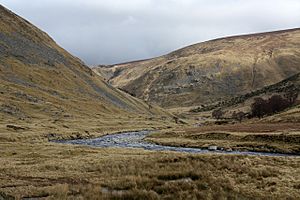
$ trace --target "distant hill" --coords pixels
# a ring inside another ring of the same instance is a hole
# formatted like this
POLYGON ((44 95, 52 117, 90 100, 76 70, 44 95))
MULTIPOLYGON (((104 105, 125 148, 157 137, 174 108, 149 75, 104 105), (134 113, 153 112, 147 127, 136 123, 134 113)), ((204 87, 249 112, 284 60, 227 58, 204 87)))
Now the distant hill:
POLYGON ((167 108, 176 107, 198 106, 202 104, 208 104, 223 100, 229 99, 235 96, 245 94, 279 82, 299 72, 300 70, 300 29, 292 29, 273 32, 236 36, 218 39, 200 43, 183 48, 163 56, 147 60, 137 61, 110 66, 94 68, 94 70, 102 73, 111 84, 147 101, 152 102, 167 108))
MULTIPOLYGON (((79 59, 73 56, 59 46, 45 33, 27 21, 18 16, 4 7, 0 6, 0 122, 0 133, 10 132, 14 129, 27 130, 33 133, 42 133, 46 135, 72 134, 75 135, 90 134, 91 131, 97 133, 127 129, 157 126, 164 123, 156 122, 170 115, 158 107, 152 106, 119 90, 112 87, 96 74, 79 59)), ((29 137, 29 135, 23 134, 17 134, 17 137, 29 137)), ((0 134, 0 140, 4 136, 0 134)))

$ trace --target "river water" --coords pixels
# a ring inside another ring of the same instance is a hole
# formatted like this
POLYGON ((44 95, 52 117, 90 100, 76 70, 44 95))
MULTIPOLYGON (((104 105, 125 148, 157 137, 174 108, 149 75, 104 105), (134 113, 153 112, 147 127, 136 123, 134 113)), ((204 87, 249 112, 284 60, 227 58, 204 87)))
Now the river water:
POLYGON ((141 148, 146 150, 163 151, 172 151, 190 153, 215 153, 230 154, 247 155, 270 156, 300 156, 298 155, 287 154, 275 153, 261 152, 239 151, 224 151, 218 150, 214 151, 210 151, 206 149, 195 148, 183 147, 179 147, 160 145, 144 141, 144 138, 152 132, 150 131, 136 131, 134 132, 128 132, 113 134, 91 139, 62 140, 56 141, 55 142, 59 143, 79 145, 86 145, 94 147, 103 147, 126 148, 141 148))

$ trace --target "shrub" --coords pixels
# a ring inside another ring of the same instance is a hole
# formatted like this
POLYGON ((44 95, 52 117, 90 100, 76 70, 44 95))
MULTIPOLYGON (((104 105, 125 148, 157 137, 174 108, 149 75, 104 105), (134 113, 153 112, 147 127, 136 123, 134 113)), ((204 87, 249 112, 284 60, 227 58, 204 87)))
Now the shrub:
POLYGON ((262 98, 256 98, 255 97, 254 102, 251 106, 252 115, 253 117, 257 117, 261 118, 262 117, 267 113, 269 108, 268 109, 267 101, 262 98))
POLYGON ((280 95, 274 95, 268 99, 259 98, 255 98, 254 101, 254 102, 251 106, 252 117, 258 117, 260 118, 266 115, 275 114, 273 113, 279 112, 293 105, 295 102, 297 98, 298 94, 293 94, 285 94, 286 98, 285 98, 280 95))
POLYGON ((217 109, 212 112, 212 117, 216 119, 221 119, 224 113, 223 112, 221 109, 217 109))
POLYGON ((286 108, 290 106, 290 102, 289 100, 284 98, 279 95, 273 95, 268 101, 269 107, 271 108, 269 108, 271 113, 275 113, 285 109, 286 108))
POLYGON ((291 91, 285 94, 285 98, 287 98, 288 99, 290 103, 295 103, 298 97, 298 92, 294 91, 291 91))
POLYGON ((240 122, 245 118, 246 114, 247 113, 241 112, 243 111, 235 112, 235 110, 232 114, 232 118, 240 122))

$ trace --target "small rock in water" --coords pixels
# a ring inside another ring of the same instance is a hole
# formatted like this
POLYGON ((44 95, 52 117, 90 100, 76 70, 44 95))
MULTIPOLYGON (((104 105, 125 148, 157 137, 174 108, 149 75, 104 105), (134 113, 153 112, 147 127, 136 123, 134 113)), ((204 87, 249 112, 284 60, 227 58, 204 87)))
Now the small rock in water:
POLYGON ((216 151, 217 150, 217 146, 210 146, 209 145, 208 150, 212 151, 216 151))

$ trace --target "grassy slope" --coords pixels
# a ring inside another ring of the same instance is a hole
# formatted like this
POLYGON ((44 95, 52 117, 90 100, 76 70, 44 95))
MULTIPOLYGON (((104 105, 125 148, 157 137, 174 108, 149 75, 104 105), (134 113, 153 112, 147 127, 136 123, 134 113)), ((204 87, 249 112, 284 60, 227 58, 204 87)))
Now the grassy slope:
POLYGON ((168 115, 158 108, 147 105, 142 102, 108 86, 97 76, 93 75, 87 67, 78 60, 56 45, 47 35, 17 16, 0 7, 0 10, 0 114, 0 198, 14 198, 19 199, 26 197, 53 199, 190 199, 218 199, 227 198, 234 199, 273 198, 280 199, 284 198, 299 199, 299 172, 300 160, 296 158, 283 158, 239 156, 205 155, 194 155, 165 152, 152 152, 135 149, 108 149, 84 147, 51 143, 47 142, 48 139, 74 137, 90 137, 116 131, 130 129, 166 127, 170 125, 168 115), (20 41, 16 45, 9 43, 11 39, 20 41), (30 38, 28 42, 21 37, 30 38), (49 47, 45 54, 45 47, 49 47))
POLYGON ((171 107, 192 106, 210 103, 220 99, 229 98, 238 94, 242 94, 262 88, 262 87, 276 83, 298 72, 300 64, 300 29, 290 30, 225 38, 209 41, 193 45, 173 52, 167 55, 152 59, 116 65, 109 68, 101 68, 108 74, 108 69, 115 74, 110 81, 113 85, 123 88, 139 97, 159 104, 165 107, 171 107))
MULTIPOLYGON (((298 73, 280 82, 246 94, 242 95, 226 100, 218 101, 211 104, 204 105, 200 107, 187 108, 185 109, 171 111, 175 113, 177 112, 181 112, 181 115, 192 117, 196 117, 197 115, 201 115, 201 112, 206 114, 211 112, 212 110, 221 108, 222 110, 226 112, 225 117, 231 117, 233 111, 243 111, 247 113, 251 113, 251 105, 256 97, 261 97, 265 99, 275 94, 279 94, 283 96, 289 93, 300 93, 300 73, 298 73)), ((293 122, 298 123, 300 119, 299 116, 299 95, 294 106, 274 115, 261 120, 265 122, 269 121, 274 122, 293 122)))
POLYGON ((112 87, 105 82, 83 63, 60 47, 46 34, 31 24, 3 7, 0 7, 0 74, 0 132, 0 138, 7 140, 42 138, 46 139, 49 135, 61 137, 79 136, 95 134, 102 134, 106 132, 119 131, 129 129, 151 128, 168 124, 170 115, 158 107, 150 106, 142 101, 112 87), (20 126, 19 132, 6 126, 10 124, 20 126))
POLYGON ((300 105, 298 105, 284 111, 271 116, 269 116, 261 120, 263 122, 269 122, 276 123, 287 122, 300 123, 300 105))
POLYGON ((226 100, 214 102, 215 103, 205 105, 192 110, 192 111, 196 112, 207 111, 217 108, 225 108, 236 105, 240 104, 244 104, 246 102, 252 102, 254 98, 260 97, 271 96, 275 94, 281 94, 283 95, 289 93, 300 93, 300 73, 298 73, 294 75, 277 83, 270 85, 255 91, 226 100))

